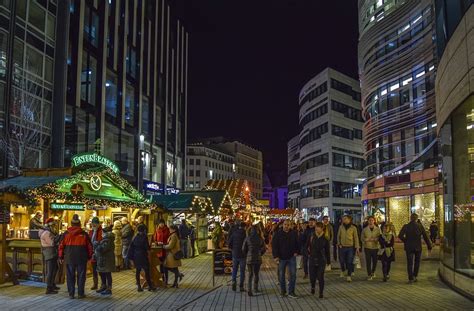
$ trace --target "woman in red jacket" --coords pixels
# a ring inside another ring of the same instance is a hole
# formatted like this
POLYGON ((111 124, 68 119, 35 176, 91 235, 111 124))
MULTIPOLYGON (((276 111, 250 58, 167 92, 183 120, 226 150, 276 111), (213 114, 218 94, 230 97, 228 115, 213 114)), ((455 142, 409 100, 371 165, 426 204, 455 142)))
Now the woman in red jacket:
MULTIPOLYGON (((163 245, 167 244, 169 236, 170 236, 170 231, 168 227, 166 225, 163 219, 159 219, 158 226, 153 236, 153 242, 163 245)), ((168 284, 168 272, 166 268, 164 266, 164 262, 166 258, 166 251, 163 249, 157 253, 157 255, 161 262, 160 268, 160 272, 163 274, 163 278, 166 285, 168 284)))

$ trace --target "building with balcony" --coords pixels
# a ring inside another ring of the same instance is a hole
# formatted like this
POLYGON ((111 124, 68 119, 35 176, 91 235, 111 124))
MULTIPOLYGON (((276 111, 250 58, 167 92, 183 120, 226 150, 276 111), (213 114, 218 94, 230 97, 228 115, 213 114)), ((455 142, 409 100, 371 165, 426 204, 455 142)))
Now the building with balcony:
POLYGON ((291 139, 288 143, 288 169, 287 173, 288 179, 287 178, 288 192, 288 207, 293 208, 299 208, 300 188, 300 172, 299 149, 299 134, 291 139))

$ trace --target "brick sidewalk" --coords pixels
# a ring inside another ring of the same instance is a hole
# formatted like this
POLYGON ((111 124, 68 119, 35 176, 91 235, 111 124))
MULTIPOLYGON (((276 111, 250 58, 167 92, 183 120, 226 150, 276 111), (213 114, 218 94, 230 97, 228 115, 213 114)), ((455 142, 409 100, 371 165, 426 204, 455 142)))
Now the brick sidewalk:
POLYGON ((367 281, 364 269, 357 270, 353 283, 347 283, 339 277, 339 269, 327 273, 325 297, 322 301, 315 296, 310 295, 309 281, 302 278, 302 271, 298 270, 297 286, 296 290, 300 299, 279 298, 275 263, 269 257, 265 257, 261 277, 261 287, 264 294, 254 297, 249 297, 244 293, 235 293, 231 290, 229 277, 216 278, 216 285, 212 286, 211 255, 205 254, 193 259, 185 260, 182 269, 185 275, 180 289, 160 289, 154 293, 147 292, 137 293, 134 283, 134 274, 131 270, 114 273, 113 296, 103 297, 87 290, 91 284, 88 278, 86 289, 87 298, 83 300, 70 300, 64 289, 56 296, 44 296, 44 287, 39 287, 38 283, 26 282, 19 286, 0 287, 1 310, 128 310, 299 310, 427 310, 474 310, 474 303, 459 295, 440 282, 436 274, 438 261, 423 261, 418 283, 411 285, 407 284, 403 252, 398 250, 392 274, 392 279, 387 283, 381 282, 379 264, 376 281, 367 281))

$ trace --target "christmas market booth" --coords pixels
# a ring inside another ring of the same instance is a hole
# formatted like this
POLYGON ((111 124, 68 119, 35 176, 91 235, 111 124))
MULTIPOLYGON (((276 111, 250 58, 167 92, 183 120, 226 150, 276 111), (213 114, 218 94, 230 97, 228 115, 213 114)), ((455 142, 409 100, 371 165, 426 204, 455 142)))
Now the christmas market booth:
POLYGON ((6 260, 17 277, 40 281, 44 280, 44 269, 37 227, 34 223, 42 225, 44 219, 53 218, 57 220, 57 229, 59 233, 65 231, 70 226, 73 215, 78 214, 84 229, 90 229, 90 220, 97 215, 102 223, 110 224, 125 217, 132 223, 141 214, 149 228, 154 221, 150 215, 160 218, 165 211, 157 205, 150 202, 125 179, 120 174, 120 170, 114 162, 98 154, 89 153, 73 156, 71 168, 51 169, 38 169, 24 170, 21 176, 14 177, 0 182, 0 204, 8 212, 9 218, 2 227, 3 233, 6 238, 6 249, 1 250, 6 255, 6 260), (34 219, 38 213, 42 214, 42 219, 34 219))

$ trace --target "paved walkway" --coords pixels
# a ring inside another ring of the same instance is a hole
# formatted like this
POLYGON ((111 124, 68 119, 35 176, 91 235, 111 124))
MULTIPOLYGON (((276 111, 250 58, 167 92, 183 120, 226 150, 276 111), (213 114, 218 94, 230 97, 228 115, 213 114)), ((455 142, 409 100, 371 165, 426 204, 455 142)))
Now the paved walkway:
MULTIPOLYGON (((265 258, 262 268, 261 283, 263 294, 255 297, 249 297, 244 293, 234 293, 231 289, 229 277, 217 277, 215 286, 212 286, 211 255, 205 254, 193 259, 185 260, 182 270, 185 275, 180 289, 161 289, 153 293, 147 292, 137 293, 134 283, 134 273, 130 271, 114 272, 113 296, 106 298, 86 290, 88 297, 83 300, 70 300, 64 289, 57 295, 45 296, 43 284, 25 282, 18 286, 0 286, 0 310, 158 310, 306 310, 462 310, 474 310, 474 303, 459 295, 441 283, 436 275, 438 261, 423 261, 418 283, 409 286, 406 281, 405 268, 402 251, 398 251, 397 261, 392 272, 392 279, 386 283, 381 282, 380 277, 373 281, 366 281, 364 269, 357 270, 353 283, 347 283, 339 277, 339 270, 327 272, 325 298, 321 300, 310 294, 309 281, 302 278, 302 271, 298 270, 297 293, 301 298, 295 300, 279 297, 276 276, 275 264, 269 257, 265 258)), ((86 288, 90 288, 90 279, 88 279, 86 288)))

